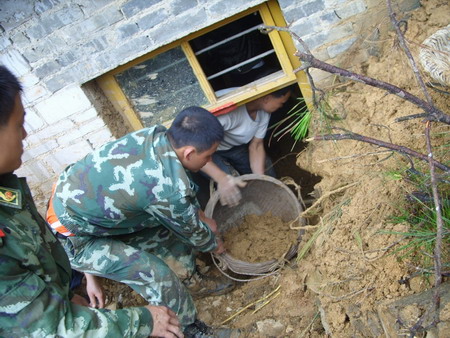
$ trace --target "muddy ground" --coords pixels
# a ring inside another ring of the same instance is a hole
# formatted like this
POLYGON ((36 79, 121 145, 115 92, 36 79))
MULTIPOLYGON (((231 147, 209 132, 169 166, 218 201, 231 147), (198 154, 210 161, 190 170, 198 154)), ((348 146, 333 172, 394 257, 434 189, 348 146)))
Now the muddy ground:
MULTIPOLYGON (((392 252, 399 246, 400 237, 382 231, 406 231, 406 223, 396 224, 389 222, 390 216, 398 214, 405 202, 405 197, 414 187, 394 173, 403 174, 410 164, 404 156, 361 142, 347 140, 337 142, 313 141, 296 158, 297 169, 322 177, 314 187, 313 201, 320 197, 320 202, 307 212, 309 223, 302 240, 301 248, 314 236, 315 240, 311 248, 301 260, 294 259, 277 275, 239 285, 231 294, 196 301, 200 318, 211 325, 223 325, 245 329, 245 337, 322 337, 329 334, 335 337, 367 337, 384 335, 377 313, 378 305, 384 301, 418 293, 429 288, 431 284, 419 276, 412 278, 408 284, 400 284, 400 280, 414 273, 415 264, 408 260, 402 260, 392 252)), ((326 132, 326 124, 342 127, 357 133, 408 147, 426 155, 424 125, 420 119, 397 123, 393 122, 398 117, 421 113, 419 109, 412 104, 378 89, 337 79, 329 96, 329 102, 335 113, 344 119, 339 121, 327 120, 316 115, 309 135, 326 132)), ((376 43, 381 47, 379 56, 372 56, 365 64, 347 64, 351 69, 396 85, 422 97, 406 58, 391 32, 376 43)), ((418 45, 427 37, 450 22, 450 3, 446 0, 423 1, 423 6, 409 15, 406 36, 414 56, 418 56, 418 45)), ((436 159, 448 164, 448 149, 438 147, 449 142, 449 130, 447 125, 432 124, 432 137, 436 159)), ((138 305, 142 300, 125 287, 106 283, 110 300, 122 292, 122 306, 138 305)), ((449 96, 430 88, 431 94, 437 106, 449 114, 449 96)), ((427 171, 426 164, 415 161, 417 170, 427 171)), ((447 306, 441 314, 448 317, 450 310, 447 306)), ((352 53, 362 52, 354 48, 347 59, 352 61, 352 53)), ((275 247, 286 247, 282 239, 275 247)), ((380 25, 390 24, 386 17, 380 25)))

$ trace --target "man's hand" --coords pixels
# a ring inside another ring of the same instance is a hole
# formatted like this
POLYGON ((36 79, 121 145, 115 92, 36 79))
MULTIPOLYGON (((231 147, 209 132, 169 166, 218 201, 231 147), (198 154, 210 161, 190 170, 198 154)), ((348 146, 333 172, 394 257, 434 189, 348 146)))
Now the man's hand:
POLYGON ((86 289, 90 302, 89 306, 91 307, 98 308, 103 308, 105 304, 105 296, 103 290, 103 289, 96 276, 85 273, 86 281, 86 289))
POLYGON ((245 187, 247 183, 241 180, 240 178, 231 176, 232 175, 227 175, 218 182, 218 191, 220 199, 221 204, 230 206, 230 207, 238 205, 239 202, 242 196, 239 188, 245 187))
POLYGON ((176 338, 180 338, 184 337, 183 333, 182 333, 179 321, 176 315, 173 311, 168 308, 164 306, 157 306, 147 305, 146 307, 150 312, 152 316, 153 320, 153 330, 151 334, 152 337, 176 338))
POLYGON ((205 211, 199 210, 199 216, 200 220, 206 223, 210 228, 212 232, 216 235, 216 239, 218 244, 217 248, 213 251, 213 253, 220 254, 226 251, 225 247, 224 246, 223 241, 216 222, 214 219, 206 217, 206 216, 204 212, 205 211))
POLYGON ((216 236, 216 238, 218 245, 216 249, 212 252, 219 255, 225 252, 226 252, 226 247, 225 249, 224 243, 221 237, 220 236, 216 236))
POLYGON ((214 234, 218 235, 219 233, 217 224, 215 220, 206 216, 204 212, 205 211, 199 210, 199 217, 202 222, 206 223, 214 234))

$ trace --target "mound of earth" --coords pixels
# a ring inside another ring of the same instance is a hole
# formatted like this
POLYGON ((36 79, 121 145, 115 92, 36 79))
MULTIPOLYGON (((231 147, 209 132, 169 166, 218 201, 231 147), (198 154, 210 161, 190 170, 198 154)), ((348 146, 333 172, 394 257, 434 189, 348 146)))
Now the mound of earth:
MULTIPOLYGON (((393 179, 389 172, 402 172, 409 167, 408 159, 400 155, 369 144, 350 140, 336 142, 314 141, 297 157, 297 166, 323 178, 315 188, 317 196, 326 196, 307 214, 320 221, 315 226, 307 229, 302 241, 303 245, 314 236, 318 236, 306 257, 285 268, 280 275, 242 284, 233 294, 198 301, 200 317, 210 324, 246 328, 246 337, 278 336, 291 337, 317 337, 329 334, 336 337, 377 337, 385 334, 377 313, 380 303, 421 292, 431 287, 433 280, 427 281, 419 276, 412 278, 408 284, 401 284, 400 280, 415 273, 415 266, 410 262, 401 260, 393 253, 400 244, 401 237, 386 232, 400 232, 408 229, 406 224, 394 224, 388 221, 390 217, 399 213, 410 187, 405 181, 393 179), (244 308, 237 316, 231 317, 244 308)), ((423 122, 419 119, 398 123, 393 120, 399 117, 422 113, 418 107, 384 91, 358 83, 339 82, 331 92, 329 103, 337 115, 344 117, 341 121, 327 121, 331 124, 361 134, 408 147, 426 155, 426 147, 423 122)), ((422 98, 422 94, 406 57, 396 42, 395 34, 391 32, 383 45, 381 56, 372 58, 362 65, 350 65, 353 71, 396 85, 422 98)), ((449 23, 450 5, 446 0, 423 2, 423 6, 410 14, 406 36, 413 54, 417 60, 419 44, 427 37, 449 23)), ((448 125, 432 124, 432 143, 438 150, 440 144, 448 143, 442 135, 448 134, 448 125)), ((448 114, 448 95, 429 89, 436 106, 448 114)), ((309 135, 324 133, 324 120, 316 119, 309 135)), ((436 152, 435 159, 445 162, 445 153, 436 152)), ((423 162, 423 170, 427 173, 427 164, 423 162)))
MULTIPOLYGON (((301 249, 311 239, 315 240, 302 259, 294 260, 284 268, 280 274, 240 284, 232 293, 222 296, 205 298, 196 301, 200 319, 211 325, 223 325, 244 329, 244 337, 322 337, 328 334, 337 337, 376 337, 385 335, 377 312, 381 303, 419 293, 432 287, 433 279, 427 281, 419 276, 411 278, 408 283, 400 283, 403 278, 413 275, 415 267, 411 261, 399 259, 394 250, 402 243, 401 237, 391 233, 408 230, 406 223, 395 224, 389 221, 390 217, 397 214, 405 203, 405 196, 412 188, 407 182, 390 173, 403 172, 411 165, 406 157, 366 143, 348 140, 338 142, 314 141, 297 158, 297 167, 323 178, 315 187, 315 198, 320 198, 320 202, 306 212, 311 223, 302 239, 301 249)), ((419 119, 396 123, 395 118, 422 113, 418 107, 384 91, 358 83, 337 82, 330 92, 329 104, 341 120, 328 123, 357 133, 408 147, 426 155, 426 147, 423 122, 419 119)), ((349 69, 393 84, 423 98, 406 56, 396 42, 395 34, 391 32, 384 40, 382 53, 363 64, 348 64, 349 69)), ((407 22, 406 38, 416 60, 420 42, 449 23, 450 3, 446 0, 422 1, 422 7, 410 13, 407 22)), ((439 145, 448 144, 448 126, 435 123, 432 127, 432 143, 436 150, 435 159, 448 163, 448 150, 440 149, 439 145)), ((110 300, 116 301, 120 293, 122 306, 138 305, 142 300, 128 289, 107 283, 110 300)), ((429 89, 435 105, 448 114, 449 96, 434 89, 429 89)), ((316 135, 326 132, 324 120, 316 117, 309 135, 316 135)), ((284 239, 278 240, 274 236, 271 245, 278 247, 288 247, 284 239)), ((416 162, 417 168, 427 172, 426 163, 420 164, 416 162)), ((413 307, 407 311, 418 314, 418 310, 413 307)), ((442 313, 448 317, 449 308, 442 313)), ((390 24, 388 17, 383 24, 390 24)), ((353 60, 350 53, 347 60, 353 60)))

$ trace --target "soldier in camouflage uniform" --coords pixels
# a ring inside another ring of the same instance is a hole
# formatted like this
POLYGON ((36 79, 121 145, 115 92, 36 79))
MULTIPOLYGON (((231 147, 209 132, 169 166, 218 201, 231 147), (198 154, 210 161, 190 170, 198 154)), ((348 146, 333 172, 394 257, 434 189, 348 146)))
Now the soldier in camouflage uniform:
POLYGON ((193 275, 195 268, 195 257, 197 252, 224 252, 223 243, 214 235, 218 227, 212 219, 206 218, 196 199, 196 187, 191 180, 189 170, 196 172, 210 160, 223 136, 223 129, 215 116, 200 107, 190 107, 179 113, 168 130, 162 126, 147 128, 128 134, 117 140, 108 143, 66 168, 57 181, 48 213, 48 222, 63 235, 62 241, 74 269, 128 284, 151 304, 167 306, 175 312, 184 327, 195 322, 196 311, 191 295, 181 281, 193 275))
POLYGON ((2 276, 0 280, 0 337, 7 337, 127 337, 146 337, 150 335, 166 337, 182 337, 179 322, 174 312, 163 306, 146 306, 113 311, 101 309, 95 309, 75 304, 75 299, 68 288, 71 277, 71 267, 65 251, 36 210, 28 187, 24 178, 19 178, 11 172, 20 167, 23 150, 22 140, 27 136, 23 126, 25 114, 20 97, 21 86, 14 75, 4 67, 0 65, 0 270, 2 276))

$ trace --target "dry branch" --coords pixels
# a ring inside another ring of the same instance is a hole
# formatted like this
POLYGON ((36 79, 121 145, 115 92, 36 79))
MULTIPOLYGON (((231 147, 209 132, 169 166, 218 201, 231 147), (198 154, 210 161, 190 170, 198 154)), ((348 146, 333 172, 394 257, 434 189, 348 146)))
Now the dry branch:
MULTIPOLYGON (((314 68, 322 70, 332 74, 335 74, 350 80, 366 84, 378 88, 382 89, 414 104, 428 113, 426 116, 426 120, 450 124, 450 115, 448 115, 433 105, 423 100, 399 87, 383 81, 349 71, 332 65, 315 58, 311 53, 302 39, 288 28, 284 27, 262 25, 261 28, 267 32, 274 30, 285 31, 292 35, 302 45, 306 52, 297 50, 295 54, 302 62, 302 66, 293 71, 296 72, 303 70, 307 71, 310 68, 314 68)), ((313 90, 317 87, 313 86, 313 90)), ((308 76, 310 80, 312 79, 308 76)))
POLYGON ((314 141, 334 140, 338 140, 351 139, 368 143, 376 145, 396 151, 400 153, 406 154, 427 162, 431 160, 434 165, 442 170, 446 172, 450 172, 450 167, 447 166, 423 154, 417 152, 409 148, 402 146, 386 142, 354 133, 349 133, 345 134, 337 134, 317 135, 310 138, 305 141, 316 140, 314 141))
POLYGON ((313 55, 298 51, 294 54, 302 61, 310 67, 316 68, 334 74, 336 74, 348 79, 366 84, 378 88, 383 89, 395 95, 416 105, 429 114, 426 117, 427 120, 450 124, 450 115, 446 114, 434 106, 401 88, 386 82, 378 80, 337 67, 316 59, 313 55))
MULTIPOLYGON (((442 282, 442 276, 441 251, 443 232, 443 226, 442 209, 439 195, 437 187, 437 180, 435 172, 435 164, 433 161, 433 156, 430 133, 431 127, 431 123, 429 120, 426 124, 425 131, 426 143, 428 155, 428 160, 430 171, 431 186, 436 213, 436 240, 434 252, 435 282, 435 289, 433 297, 434 305, 434 319, 432 325, 438 324, 439 320, 440 296, 439 287, 442 282)), ((396 19, 396 14, 392 11, 391 0, 386 0, 390 18, 393 26, 396 30, 401 47, 407 56, 414 73, 425 96, 429 104, 434 106, 432 100, 420 75, 413 57, 406 43, 400 28, 399 22, 396 19)), ((423 316, 411 330, 414 335, 414 328, 419 325, 425 316, 423 316)))
POLYGON ((400 28, 400 22, 397 21, 396 16, 392 9, 391 0, 387 0, 387 5, 389 13, 390 18, 393 26, 396 31, 398 39, 399 39, 400 45, 404 51, 408 58, 410 65, 419 84, 426 99, 429 104, 434 106, 431 97, 428 92, 426 88, 425 84, 420 74, 416 63, 406 43, 402 32, 400 28))

